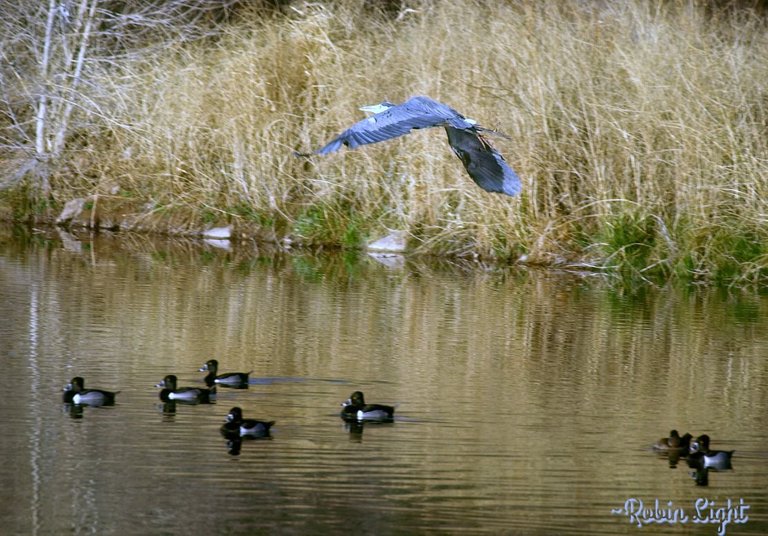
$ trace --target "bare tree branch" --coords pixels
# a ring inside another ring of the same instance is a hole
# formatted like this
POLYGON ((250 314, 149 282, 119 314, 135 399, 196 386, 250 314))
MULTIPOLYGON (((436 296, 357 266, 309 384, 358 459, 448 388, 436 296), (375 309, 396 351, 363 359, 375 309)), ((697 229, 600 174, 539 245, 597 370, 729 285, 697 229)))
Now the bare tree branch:
MULTIPOLYGON (((89 128, 125 128, 108 121, 99 103, 101 90, 98 81, 105 71, 120 66, 123 59, 161 52, 172 44, 213 37, 221 33, 236 7, 242 5, 243 0, 49 0, 45 3, 0 0, 0 80, 0 149, 20 155, 18 169, 36 175, 43 190, 48 191, 47 171, 52 162, 64 155, 72 135, 73 125, 81 124, 89 128), (86 121, 78 123, 74 116, 82 116, 86 121)), ((281 0, 260 0, 264 5, 279 4, 281 0)))
MULTIPOLYGON (((36 153, 38 157, 43 157, 46 151, 45 142, 45 131, 48 101, 48 95, 45 87, 42 84, 39 90, 39 98, 36 119, 36 128, 35 143, 36 153)), ((48 78, 52 36, 56 10, 56 0, 49 0, 49 6, 43 46, 43 54, 40 65, 40 75, 41 83, 45 84, 48 78)))
MULTIPOLYGON (((98 0, 91 0, 87 13, 79 45, 78 55, 74 73, 69 87, 70 91, 75 92, 79 85, 87 50, 92 25, 98 0)), ((63 148, 71 114, 73 109, 73 105, 72 101, 68 101, 64 109, 54 143, 52 152, 54 157, 59 156, 63 148)), ((81 16, 85 11, 87 0, 82 0, 80 11, 81 16)))

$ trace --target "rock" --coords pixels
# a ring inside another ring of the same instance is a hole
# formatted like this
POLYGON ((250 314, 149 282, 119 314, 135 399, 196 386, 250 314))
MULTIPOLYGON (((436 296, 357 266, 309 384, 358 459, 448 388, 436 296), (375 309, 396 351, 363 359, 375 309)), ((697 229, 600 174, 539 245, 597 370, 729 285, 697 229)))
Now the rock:
POLYGON ((232 249, 230 240, 226 239, 222 240, 223 239, 216 239, 204 238, 203 242, 209 245, 218 249, 222 249, 228 251, 232 249))
POLYGON ((62 245, 65 250, 76 253, 82 253, 82 246, 81 242, 77 238, 77 237, 59 228, 58 230, 58 234, 62 242, 62 245))
POLYGON ((367 249, 370 251, 379 252, 387 252, 398 253, 406 250, 406 239, 407 233, 404 231, 393 231, 388 235, 372 242, 367 245, 367 249))
POLYGON ((221 240, 227 240, 231 238, 232 226, 211 228, 207 230, 202 233, 203 237, 221 240))
POLYGON ((86 202, 86 198, 78 198, 70 200, 66 203, 62 211, 55 222, 58 224, 64 224, 78 217, 82 212, 86 202))

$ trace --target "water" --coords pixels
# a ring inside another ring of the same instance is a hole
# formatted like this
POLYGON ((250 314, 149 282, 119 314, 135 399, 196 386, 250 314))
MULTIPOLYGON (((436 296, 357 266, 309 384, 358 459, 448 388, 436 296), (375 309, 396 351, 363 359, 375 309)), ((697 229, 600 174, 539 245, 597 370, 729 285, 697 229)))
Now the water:
POLYGON ((24 232, 0 228, 0 356, 4 376, 0 444, 0 526, 3 534, 249 534, 267 532, 306 534, 349 532, 380 534, 446 533, 717 534, 718 524, 693 523, 696 499, 748 504, 748 522, 726 525, 726 534, 768 533, 768 297, 703 289, 681 291, 649 288, 620 292, 597 277, 409 260, 403 268, 389 268, 361 255, 268 252, 246 244, 229 251, 196 242, 171 242, 131 236, 74 237, 51 231, 24 232), (708 486, 697 486, 684 460, 674 466, 648 449, 652 443, 673 428, 713 436, 713 448, 736 449, 732 471, 709 472, 708 486), (178 407, 165 413, 154 385, 170 372, 179 376, 180 385, 203 386, 199 366, 215 356, 223 372, 254 370, 247 390, 220 389, 216 404, 178 407), (239 455, 232 455, 219 429, 228 410, 241 405, 246 416, 278 421, 270 439, 243 441, 239 455), (359 388, 369 401, 397 405, 395 423, 349 427, 338 418, 339 403, 359 388), (86 386, 120 391, 115 406, 72 411, 61 403, 61 388, 75 375, 85 376, 86 386), (633 497, 669 509, 682 508, 688 520, 638 527, 625 515, 611 513, 633 497))

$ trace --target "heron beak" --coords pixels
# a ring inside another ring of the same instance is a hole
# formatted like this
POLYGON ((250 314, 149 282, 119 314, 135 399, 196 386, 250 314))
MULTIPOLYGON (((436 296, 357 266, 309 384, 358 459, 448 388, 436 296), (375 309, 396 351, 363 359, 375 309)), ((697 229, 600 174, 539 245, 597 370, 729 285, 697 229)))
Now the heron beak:
POLYGON ((376 114, 380 113, 390 108, 381 104, 376 104, 374 105, 368 105, 358 108, 362 111, 371 113, 376 114))

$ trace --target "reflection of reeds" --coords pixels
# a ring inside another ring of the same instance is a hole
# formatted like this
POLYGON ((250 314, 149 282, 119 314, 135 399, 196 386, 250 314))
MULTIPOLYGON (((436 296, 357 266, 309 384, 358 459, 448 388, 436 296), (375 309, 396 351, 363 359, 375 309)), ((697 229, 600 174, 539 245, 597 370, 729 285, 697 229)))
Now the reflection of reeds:
MULTIPOLYGON (((145 236, 97 237, 79 256, 53 245, 36 232, 26 245, 9 251, 3 275, 10 286, 7 327, 21 344, 35 336, 41 349, 39 360, 52 393, 72 367, 122 386, 131 396, 122 403, 117 426, 106 427, 110 445, 131 436, 146 446, 148 456, 164 451, 141 434, 125 435, 155 421, 145 415, 158 396, 151 386, 158 370, 176 371, 191 382, 200 381, 199 363, 212 355, 225 359, 229 370, 255 370, 254 378, 289 377, 307 382, 257 386, 238 397, 252 412, 267 416, 285 427, 277 439, 288 447, 270 450, 270 463, 254 465, 255 471, 278 470, 273 481, 328 486, 360 482, 360 471, 346 470, 337 478, 317 478, 318 468, 328 473, 340 459, 337 408, 353 385, 395 404, 403 418, 390 429, 366 428, 363 440, 372 456, 398 459, 386 472, 388 486, 409 479, 398 493, 416 497, 446 495, 445 501, 478 493, 478 502, 499 492, 499 506, 487 512, 507 512, 511 496, 542 503, 528 515, 550 522, 552 504, 586 504, 591 496, 608 502, 638 494, 688 497, 693 486, 683 462, 672 475, 649 450, 652 441, 673 427, 713 435, 725 449, 757 445, 768 420, 764 411, 768 360, 764 359, 768 301, 756 295, 699 287, 679 291, 645 286, 634 294, 602 285, 603 278, 580 278, 533 270, 500 272, 460 269, 419 258, 399 272, 338 253, 317 255, 312 250, 290 255, 259 252, 209 250, 186 241, 169 242, 145 236), (459 480, 465 491, 444 484, 459 480), (577 475, 554 479, 552 473, 577 475), (313 458, 307 464, 297 453, 313 458)), ((199 454, 231 405, 219 402, 210 413, 189 413, 172 438, 199 454)), ((736 460, 739 489, 762 490, 765 476, 736 460)), ((11 360, 11 378, 30 369, 25 360, 11 360)), ((2 242, 11 245, 10 230, 0 227, 2 242)), ((50 471, 59 480, 67 471, 50 471)))
POLYGON ((274 237, 289 235, 302 241, 353 246, 386 228, 407 229, 421 251, 514 260, 524 253, 530 263, 576 260, 595 267, 617 267, 628 276, 753 281, 765 276, 768 254, 765 207, 768 190, 768 90, 768 45, 762 19, 748 11, 713 12, 687 4, 648 5, 643 2, 614 4, 536 3, 521 5, 451 1, 419 4, 398 20, 370 14, 354 2, 314 4, 285 15, 252 18, 232 26, 214 42, 171 47, 161 53, 121 60, 100 75, 99 109, 112 116, 87 120, 109 124, 109 136, 84 129, 88 150, 70 161, 78 176, 52 184, 60 199, 117 185, 124 196, 153 201, 153 221, 179 226, 233 222, 245 231, 267 227, 274 237), (418 132, 400 140, 309 161, 293 158, 292 151, 316 148, 363 115, 356 108, 385 99, 398 101, 424 93, 511 137, 492 140, 524 180, 524 192, 518 200, 485 193, 473 184, 449 149, 441 131, 418 132))

